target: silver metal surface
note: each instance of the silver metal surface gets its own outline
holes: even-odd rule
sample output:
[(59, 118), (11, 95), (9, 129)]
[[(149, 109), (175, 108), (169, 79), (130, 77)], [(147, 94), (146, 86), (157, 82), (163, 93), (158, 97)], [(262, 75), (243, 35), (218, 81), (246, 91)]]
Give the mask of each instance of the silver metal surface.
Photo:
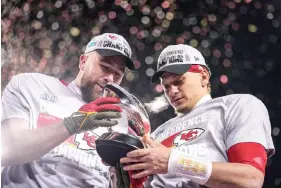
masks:
[(116, 94), (120, 99), (122, 104), (125, 105), (129, 106), (130, 109), (135, 111), (138, 112), (143, 121), (144, 122), (148, 122), (149, 124), (149, 117), (144, 107), (138, 99), (133, 95), (120, 86), (116, 84), (112, 83), (109, 83), (104, 87), (103, 92), (103, 96), (106, 95), (108, 89), (109, 90), (110, 90)]

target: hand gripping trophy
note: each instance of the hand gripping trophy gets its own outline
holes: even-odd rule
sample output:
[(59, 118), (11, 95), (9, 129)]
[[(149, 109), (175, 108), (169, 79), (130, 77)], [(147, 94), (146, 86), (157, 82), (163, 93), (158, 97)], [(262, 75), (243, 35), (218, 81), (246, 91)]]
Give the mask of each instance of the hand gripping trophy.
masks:
[(141, 188), (143, 183), (147, 178), (137, 179), (132, 179), (130, 175), (135, 172), (129, 172), (124, 171), (122, 166), (119, 161), (123, 157), (129, 152), (136, 149), (141, 149), (145, 147), (138, 137), (141, 137), (145, 134), (150, 132), (150, 127), (149, 118), (145, 109), (138, 99), (134, 96), (118, 85), (110, 83), (105, 86), (103, 93), (104, 95), (109, 90), (114, 93), (119, 97), (121, 102), (122, 114), (121, 120), (117, 125), (112, 128), (108, 128), (108, 132), (101, 135), (96, 141), (96, 146), (97, 152), (104, 162), (115, 168), (117, 179), (117, 184), (118, 188)]

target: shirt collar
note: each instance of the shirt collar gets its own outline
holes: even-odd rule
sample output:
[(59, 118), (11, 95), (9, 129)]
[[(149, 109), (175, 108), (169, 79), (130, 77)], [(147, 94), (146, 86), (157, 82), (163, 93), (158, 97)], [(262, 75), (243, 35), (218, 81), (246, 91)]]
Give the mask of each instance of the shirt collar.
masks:
[(75, 83), (73, 80), (67, 87), (72, 91), (81, 97), (82, 97), (82, 93), (80, 89)]
[(184, 114), (180, 113), (179, 112), (178, 117), (181, 117), (191, 112), (192, 111), (198, 106), (212, 99), (213, 98), (209, 95), (211, 94), (205, 94), (204, 96), (200, 98), (200, 99), (196, 104), (191, 111), (187, 113), (182, 113)]
[(202, 97), (201, 98), (196, 104), (194, 107), (194, 108), (212, 99), (212, 97), (208, 94), (207, 94)]

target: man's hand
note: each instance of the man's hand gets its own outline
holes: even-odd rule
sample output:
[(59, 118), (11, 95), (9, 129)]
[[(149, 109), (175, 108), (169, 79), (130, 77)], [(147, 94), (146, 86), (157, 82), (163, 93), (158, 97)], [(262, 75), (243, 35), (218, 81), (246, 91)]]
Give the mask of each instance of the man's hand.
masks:
[[(124, 164), (124, 168), (123, 169), (127, 171), (136, 170), (140, 171), (140, 172), (133, 175), (132, 174), (132, 178), (140, 178), (151, 175), (156, 174), (166, 174), (168, 171), (168, 165), (171, 149), (168, 148), (161, 144), (156, 142), (150, 138), (146, 135), (145, 134), (142, 141), (150, 148), (135, 150), (128, 153), (127, 152), (127, 157), (121, 158), (120, 162)], [(131, 165), (125, 165), (129, 163)]]
[(86, 104), (81, 107), (78, 111), (79, 112), (75, 112), (69, 117), (64, 119), (64, 124), (68, 131), (69, 131), (70, 135), (81, 132), (85, 131), (92, 130), (99, 127), (110, 127), (114, 126), (118, 124), (118, 120), (110, 120), (113, 119), (121, 118), (121, 115), (122, 109), (118, 106), (116, 104), (120, 103), (120, 99), (113, 97), (104, 97), (102, 98), (97, 99), (94, 101)]

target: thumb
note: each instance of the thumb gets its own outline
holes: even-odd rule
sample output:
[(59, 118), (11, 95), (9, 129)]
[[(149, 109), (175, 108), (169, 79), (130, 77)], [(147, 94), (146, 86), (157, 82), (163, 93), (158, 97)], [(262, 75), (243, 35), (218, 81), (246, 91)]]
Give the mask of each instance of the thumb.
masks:
[(148, 145), (150, 147), (154, 147), (158, 145), (158, 143), (151, 138), (149, 134), (150, 133), (148, 133), (144, 135), (142, 139), (145, 145)]

